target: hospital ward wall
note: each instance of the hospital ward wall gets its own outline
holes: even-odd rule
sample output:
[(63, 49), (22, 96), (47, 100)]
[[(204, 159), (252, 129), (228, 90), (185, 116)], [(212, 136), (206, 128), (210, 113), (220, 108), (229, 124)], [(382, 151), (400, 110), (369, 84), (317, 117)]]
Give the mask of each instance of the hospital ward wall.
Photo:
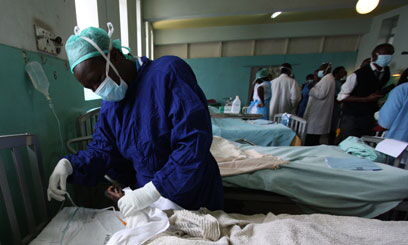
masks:
[[(66, 154), (65, 143), (67, 139), (75, 137), (75, 128), (76, 118), (86, 111), (100, 105), (100, 101), (85, 101), (83, 89), (68, 69), (65, 51), (64, 49), (58, 56), (51, 56), (37, 51), (33, 25), (38, 25), (62, 37), (63, 44), (72, 33), (76, 22), (75, 1), (57, 0), (8, 0), (1, 1), (0, 16), (0, 76), (0, 135), (31, 133), (38, 136), (42, 152), (44, 168), (45, 185), (48, 185), (48, 178), (54, 166), (61, 157)], [(64, 145), (62, 154), (57, 122), (49, 108), (48, 103), (44, 96), (35, 90), (25, 71), (26, 61), (39, 61), (42, 65), (50, 83), (50, 95), (54, 103), (56, 112), (61, 122)], [(98, 0), (99, 23), (101, 27), (106, 27), (106, 22), (113, 22), (115, 29), (114, 38), (120, 38), (119, 11), (118, 0)], [(27, 233), (26, 220), (22, 218), (24, 213), (14, 167), (8, 160), (5, 167), (13, 194), (13, 203), (16, 209), (22, 235)], [(11, 232), (4, 205), (0, 194), (0, 244), (10, 244)], [(57, 209), (61, 203), (54, 201), (49, 203), (51, 210)], [(133, 11), (129, 11), (129, 19), (134, 20)], [(37, 184), (29, 182), (31, 188), (38, 188)], [(128, 34), (133, 38), (136, 34), (135, 30)], [(38, 198), (34, 196), (30, 196), (31, 199)], [(4, 152), (0, 152), (4, 158)]]
[[(37, 135), (39, 139), (43, 157), (45, 184), (49, 183), (48, 178), (53, 167), (62, 156), (66, 154), (65, 142), (70, 138), (76, 137), (75, 132), (76, 118), (87, 110), (100, 105), (100, 100), (94, 101), (85, 101), (82, 87), (76, 80), (69, 70), (67, 61), (43, 54), (27, 51), (4, 45), (0, 45), (0, 135), (28, 133)], [(60, 121), (64, 144), (61, 146), (58, 130), (57, 122), (48, 106), (48, 102), (42, 94), (35, 90), (25, 71), (25, 62), (24, 55), (26, 55), (29, 61), (37, 61), (41, 63), (50, 83), (50, 94)], [(21, 200), (16, 174), (13, 164), (6, 164), (5, 168), (13, 191), (13, 199), (23, 234), (27, 231), (23, 217), (23, 204), (17, 200)], [(6, 214), (3, 200), (0, 200), (0, 240), (2, 244), (6, 244), (11, 234)], [(32, 183), (31, 188), (37, 188), (36, 183)], [(56, 202), (52, 204), (56, 206)]]
[(390, 67), (392, 73), (397, 73), (401, 72), (408, 67), (408, 55), (401, 55), (401, 52), (408, 51), (408, 33), (407, 29), (408, 23), (408, 5), (405, 6), (374, 17), (371, 23), (369, 32), (362, 36), (361, 40), (358, 54), (357, 63), (361, 63), (364, 59), (371, 56), (371, 52), (374, 47), (378, 44), (385, 42), (384, 34), (387, 34), (387, 28), (389, 32), (389, 27), (387, 27), (387, 20), (397, 17), (398, 19), (395, 29), (394, 37), (392, 43), (395, 48), (395, 53), (392, 61)]
[(251, 67), (256, 66), (278, 66), (283, 63), (288, 62), (292, 64), (295, 78), (299, 84), (303, 83), (307, 74), (312, 73), (324, 62), (331, 62), (333, 67), (340, 66), (344, 66), (349, 73), (354, 72), (357, 52), (338, 52), (334, 53), (293, 54), (283, 55), (247, 56), (236, 57), (206, 58), (184, 59), (192, 68), (196, 75), (198, 82), (208, 99), (222, 100), (224, 98), (239, 95), (241, 99), (242, 103), (246, 103), (248, 99), (248, 91)]

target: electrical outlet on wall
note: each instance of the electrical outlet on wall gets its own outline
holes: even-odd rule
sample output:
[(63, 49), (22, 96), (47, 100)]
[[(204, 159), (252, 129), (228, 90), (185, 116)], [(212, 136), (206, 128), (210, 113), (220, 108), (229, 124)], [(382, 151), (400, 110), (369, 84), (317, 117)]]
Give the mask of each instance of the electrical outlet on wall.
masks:
[(37, 25), (34, 25), (35, 33), (37, 48), (40, 51), (42, 51), (50, 54), (57, 55), (61, 52), (62, 42), (62, 41), (61, 37), (57, 36), (53, 33)]

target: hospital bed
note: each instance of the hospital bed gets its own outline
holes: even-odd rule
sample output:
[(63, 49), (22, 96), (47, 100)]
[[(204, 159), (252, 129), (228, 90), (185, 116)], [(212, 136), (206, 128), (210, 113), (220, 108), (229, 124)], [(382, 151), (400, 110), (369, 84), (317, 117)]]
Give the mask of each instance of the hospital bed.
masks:
[[(339, 198), (334, 196), (339, 194), (331, 191), (332, 202), (330, 210), (319, 204), (318, 198), (325, 198), (320, 195), (314, 198), (315, 194), (314, 188), (318, 190), (320, 186), (310, 187), (307, 182), (303, 185), (310, 188), (306, 192), (301, 189), (285, 189), (284, 185), (291, 186), (291, 180), (303, 180), (305, 170), (308, 174), (306, 178), (313, 179), (320, 178), (321, 186), (327, 186), (323, 181), (331, 181), (334, 173), (328, 169), (324, 160), (325, 156), (337, 156), (347, 158), (353, 158), (335, 146), (295, 147), (263, 147), (251, 146), (253, 140), (266, 140), (275, 138), (262, 139), (263, 135), (274, 130), (269, 129), (263, 131), (258, 129), (259, 125), (252, 125), (239, 119), (225, 118), (212, 118), (214, 135), (228, 136), (227, 138), (244, 143), (243, 147), (256, 149), (269, 154), (286, 157), (292, 162), (287, 166), (283, 166), (281, 170), (272, 170), (258, 171), (252, 174), (246, 174), (224, 178), (225, 194), (228, 212), (255, 213), (272, 211), (276, 213), (288, 213), (321, 212), (368, 217), (373, 217), (384, 212), (392, 206), (396, 206), (398, 202), (392, 202), (385, 208), (369, 207), (371, 202), (384, 202), (388, 200), (380, 200), (368, 199), (354, 202), (358, 208), (351, 207), (346, 211), (341, 210), (342, 201), (349, 199), (358, 200), (360, 197), (351, 197), (346, 195), (347, 190), (341, 189), (343, 196)], [(87, 120), (79, 120), (84, 126), (85, 140), (91, 139), (92, 127), (92, 117), (97, 114), (98, 110), (93, 110), (89, 113), (85, 113), (81, 118)], [(304, 120), (293, 118), (290, 125), (302, 135), (307, 124)], [(105, 186), (87, 191), (82, 197), (89, 198), (96, 192), (102, 192)], [(259, 131), (252, 131), (252, 135), (247, 133), (243, 136), (237, 135), (243, 127)], [(290, 130), (284, 126), (279, 124), (274, 124), (272, 128), (280, 127), (284, 130)], [(100, 197), (87, 202), (91, 208)], [(358, 185), (359, 181), (365, 182), (370, 179), (356, 179)], [(246, 134), (253, 137), (248, 140)], [(398, 197), (404, 200), (408, 196)], [(269, 144), (264, 142), (256, 142), (260, 144)], [(339, 177), (350, 177), (345, 174)], [(279, 115), (275, 120), (279, 123)], [(372, 208), (370, 212), (363, 210)], [(349, 184), (347, 188), (354, 189)], [(293, 131), (288, 131), (293, 135)], [(381, 193), (377, 192), (374, 196)]]
[[(34, 135), (26, 134), (16, 135), (0, 136), (0, 178), (1, 198), (3, 201), (8, 221), (10, 224), (10, 233), (12, 234), (10, 243), (17, 244), (25, 244), (34, 238), (49, 221), (48, 210), (46, 206), (45, 180), (43, 174), (41, 154), (38, 141)], [(23, 205), (16, 205), (20, 203)], [(25, 221), (23, 224), (21, 220)]]
[(222, 137), (227, 139), (233, 141), (245, 140), (255, 145), (266, 146), (287, 146), (291, 145), (294, 140), (296, 136), (296, 132), (290, 128), (280, 124), (265, 120), (254, 120), (248, 121), (240, 119), (234, 118), (211, 118), (213, 135)]
[[(310, 147), (265, 147), (242, 145), (241, 149), (254, 149), (262, 153), (277, 156), (290, 161), (288, 165), (283, 165), (277, 170), (261, 170), (251, 173), (222, 178), (225, 188), (226, 210), (230, 212), (251, 213), (258, 212), (279, 212), (281, 208), (286, 213), (323, 213), (374, 218), (391, 210), (408, 211), (406, 199), (408, 198), (408, 171), (381, 163), (376, 163), (383, 169), (379, 171), (361, 171), (341, 170), (329, 168), (325, 161), (325, 157), (335, 157), (342, 158), (346, 161), (355, 157), (344, 152), (338, 147), (325, 145)], [(397, 158), (396, 162), (402, 160)], [(406, 214), (403, 219), (407, 219)]]
[[(101, 244), (107, 241), (113, 232), (120, 230), (123, 225), (116, 219), (113, 211), (101, 210), (93, 210), (75, 207), (62, 209), (47, 226), (50, 218), (45, 199), (45, 184), (42, 167), (41, 154), (37, 138), (33, 135), (27, 134), (22, 135), (0, 136), (0, 178), (1, 198), (4, 202), (4, 207), (10, 227), (10, 240), (6, 244), (26, 244), (30, 242), (34, 244), (43, 244), (46, 239), (53, 243), (59, 243), (66, 235), (65, 242), (71, 240), (73, 235), (82, 239), (88, 244)], [(315, 232), (317, 227), (324, 228), (324, 227), (333, 228), (335, 232), (341, 230), (340, 234), (347, 234), (346, 227), (360, 227), (359, 231), (368, 227), (365, 232), (372, 232), (360, 234), (358, 239), (369, 239), (372, 235), (384, 231), (389, 233), (380, 235), (390, 238), (381, 237), (387, 241), (395, 241), (396, 235), (406, 232), (407, 223), (377, 223), (381, 221), (373, 221), (348, 217), (326, 216), (319, 215), (307, 216), (292, 216), (288, 215), (278, 216), (271, 214), (267, 217), (259, 214), (255, 216), (245, 216), (237, 214), (226, 214), (220, 211), (216, 212), (201, 211), (191, 217), (195, 219), (199, 215), (208, 213), (218, 220), (219, 225), (223, 227), (222, 231), (229, 228), (228, 224), (235, 223), (244, 229), (248, 225), (259, 225), (254, 231), (263, 227), (273, 233), (273, 237), (281, 235), (286, 238), (295, 239), (300, 235), (296, 232), (299, 227)], [(187, 237), (177, 237), (172, 233), (165, 233), (157, 238), (160, 243), (169, 239), (176, 239), (176, 244)], [(266, 241), (271, 238), (265, 237), (269, 232), (255, 233), (250, 233), (251, 239)], [(320, 231), (313, 235), (313, 239), (320, 237), (332, 236), (332, 231), (328, 230)], [(190, 214), (185, 212), (176, 213), (168, 212), (169, 216)], [(282, 227), (281, 231), (275, 231), (273, 227)], [(280, 234), (285, 231), (290, 231), (290, 234)], [(259, 146), (259, 150), (269, 148)], [(238, 238), (231, 235), (231, 239)], [(245, 235), (242, 239), (249, 239)], [(155, 244), (156, 239), (151, 243)], [(14, 181), (17, 185), (13, 185)], [(18, 203), (22, 203), (21, 207)]]
[[(213, 114), (211, 119), (212, 123), (213, 135), (220, 136), (235, 141), (243, 141), (254, 145), (271, 146), (288, 146), (297, 142), (296, 140), (300, 138), (302, 143), (304, 142), (306, 123), (304, 119), (293, 117), (288, 127), (278, 123), (281, 121), (277, 120), (275, 124), (271, 121), (263, 120), (251, 120), (252, 124), (243, 119), (258, 119), (252, 115), (245, 115), (249, 117), (245, 118), (239, 115), (233, 118), (232, 117), (216, 116)], [(94, 108), (81, 115), (77, 121), (77, 137), (67, 141), (67, 149), (72, 153), (76, 153), (78, 150), (85, 149), (87, 145), (92, 138), (92, 134), (101, 108)], [(218, 115), (227, 115), (225, 114), (215, 114)]]

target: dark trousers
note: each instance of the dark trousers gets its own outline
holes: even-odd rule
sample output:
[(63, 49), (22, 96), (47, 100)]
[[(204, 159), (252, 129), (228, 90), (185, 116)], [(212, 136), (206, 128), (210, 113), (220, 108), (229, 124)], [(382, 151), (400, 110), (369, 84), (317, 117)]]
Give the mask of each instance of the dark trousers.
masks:
[(320, 143), (320, 136), (322, 135), (311, 134), (307, 134), (306, 136), (305, 145), (308, 146), (312, 146), (319, 145)]
[(338, 144), (336, 139), (337, 139), (336, 135), (336, 131), (332, 131), (329, 133), (328, 140), (328, 144), (331, 145), (336, 145)]
[(375, 125), (375, 120), (373, 116), (374, 115), (345, 115), (343, 114), (341, 118), (340, 129), (340, 139), (343, 140), (350, 136), (360, 137), (366, 135), (374, 135), (373, 129)]

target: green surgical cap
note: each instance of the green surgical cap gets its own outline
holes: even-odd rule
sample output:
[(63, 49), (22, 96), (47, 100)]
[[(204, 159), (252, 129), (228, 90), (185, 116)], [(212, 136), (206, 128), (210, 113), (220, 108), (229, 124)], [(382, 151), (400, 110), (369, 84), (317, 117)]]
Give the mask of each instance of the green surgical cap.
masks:
[[(101, 55), (90, 43), (80, 37), (86, 37), (94, 41), (100, 48), (103, 51), (107, 54), (109, 51), (109, 45), (110, 39), (107, 32), (104, 29), (92, 27), (88, 27), (80, 32), (78, 35), (71, 35), (66, 42), (65, 49), (68, 57), (71, 73), (76, 65), (88, 59)], [(112, 47), (115, 47), (121, 51), (121, 47), (120, 40), (112, 40)]]
[(262, 78), (268, 77), (269, 75), (269, 73), (267, 69), (265, 68), (260, 69), (262, 70), (257, 71), (256, 76), (256, 80)]

